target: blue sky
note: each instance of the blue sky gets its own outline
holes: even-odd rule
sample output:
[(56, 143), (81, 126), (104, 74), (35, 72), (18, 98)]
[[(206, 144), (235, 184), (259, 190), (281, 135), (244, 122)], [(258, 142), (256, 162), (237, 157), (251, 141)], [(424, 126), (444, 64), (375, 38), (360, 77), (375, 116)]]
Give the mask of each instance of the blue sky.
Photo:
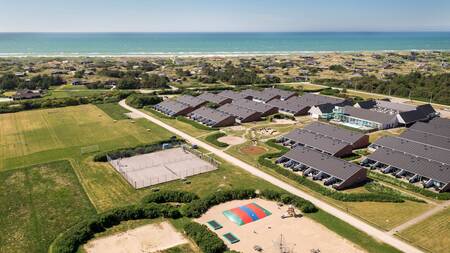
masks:
[(257, 0), (96, 0), (0, 0), (0, 32), (164, 32), (224, 32), (299, 31), (450, 31), (450, 0), (309, 0), (281, 0), (275, 1)]

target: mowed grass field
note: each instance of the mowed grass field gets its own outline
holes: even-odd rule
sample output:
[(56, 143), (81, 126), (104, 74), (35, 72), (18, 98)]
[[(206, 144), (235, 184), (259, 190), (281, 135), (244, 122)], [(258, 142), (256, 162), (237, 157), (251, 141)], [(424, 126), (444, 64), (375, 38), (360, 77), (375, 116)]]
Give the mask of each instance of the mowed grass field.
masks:
[(438, 253), (442, 253), (449, 252), (450, 248), (450, 209), (448, 208), (423, 221), (416, 224), (400, 232), (399, 236), (405, 239), (414, 245), (421, 247), (429, 251)]
[(137, 121), (123, 120), (115, 121), (106, 112), (108, 108), (102, 110), (93, 105), (76, 106), (52, 109), (36, 110), (0, 115), (0, 167), (0, 171), (34, 164), (38, 164), (61, 159), (70, 159), (81, 160), (82, 156), (80, 149), (97, 145), (99, 151), (137, 145), (143, 143), (147, 143), (162, 139), (168, 138), (172, 135), (165, 130), (145, 120), (135, 120)]
[(91, 204), (79, 182), (77, 177), (68, 161), (57, 161), (51, 163), (12, 170), (0, 172), (0, 252), (5, 253), (28, 252), (47, 252), (47, 248), (56, 236), (72, 225), (86, 218), (95, 213), (95, 209)]

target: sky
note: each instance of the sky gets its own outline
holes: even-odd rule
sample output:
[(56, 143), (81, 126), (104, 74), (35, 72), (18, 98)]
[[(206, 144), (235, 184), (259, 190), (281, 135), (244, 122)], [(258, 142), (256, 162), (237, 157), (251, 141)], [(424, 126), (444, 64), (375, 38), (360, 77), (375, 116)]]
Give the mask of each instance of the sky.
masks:
[(268, 32), (325, 31), (450, 31), (450, 0), (290, 0), (136, 0), (0, 0), (0, 32)]

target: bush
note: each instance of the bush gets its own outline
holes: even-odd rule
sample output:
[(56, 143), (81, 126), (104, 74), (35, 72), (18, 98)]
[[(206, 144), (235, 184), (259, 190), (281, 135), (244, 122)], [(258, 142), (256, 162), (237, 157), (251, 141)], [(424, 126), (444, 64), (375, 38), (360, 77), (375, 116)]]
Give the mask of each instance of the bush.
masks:
[(199, 199), (197, 195), (191, 192), (181, 191), (175, 191), (168, 190), (166, 191), (161, 191), (153, 193), (144, 197), (141, 201), (143, 203), (165, 203), (169, 202), (182, 203), (189, 203), (193, 201), (194, 200)]
[(140, 145), (134, 147), (128, 148), (124, 148), (106, 152), (100, 153), (94, 156), (93, 160), (96, 162), (108, 162), (107, 156), (114, 160), (115, 159), (135, 156), (136, 155), (150, 153), (161, 150), (162, 149), (162, 145), (167, 143), (173, 146), (178, 145), (185, 140), (174, 138), (162, 140), (148, 144)]
[(147, 204), (149, 205), (133, 205), (114, 209), (104, 213), (98, 214), (88, 220), (78, 223), (55, 239), (52, 245), (52, 252), (61, 253), (72, 253), (77, 252), (79, 246), (87, 242), (88, 240), (93, 238), (96, 233), (102, 232), (109, 228), (118, 224), (123, 221), (141, 219), (151, 219), (160, 217), (169, 218), (179, 218), (181, 215), (178, 209), (169, 205)]
[(183, 228), (187, 235), (194, 240), (199, 247), (203, 253), (219, 253), (226, 252), (227, 248), (223, 241), (214, 233), (212, 232), (204, 225), (193, 222), (188, 222)]
[(138, 108), (142, 108), (145, 106), (149, 106), (157, 104), (161, 102), (162, 100), (162, 98), (155, 95), (143, 94), (133, 94), (126, 98), (126, 103), (134, 107)]
[(16, 101), (5, 103), (0, 104), (0, 113), (11, 113), (20, 111), (37, 109), (52, 108), (56, 108), (69, 106), (73, 106), (92, 103), (93, 104), (115, 103), (127, 97), (132, 93), (128, 92), (106, 92), (106, 93), (91, 95), (93, 96), (81, 97), (58, 98), (46, 99), (47, 98), (40, 99), (36, 99), (20, 101)]
[(218, 132), (207, 136), (205, 139), (207, 141), (218, 147), (224, 148), (229, 146), (228, 144), (218, 141), (219, 138), (226, 136), (226, 134), (221, 132)]

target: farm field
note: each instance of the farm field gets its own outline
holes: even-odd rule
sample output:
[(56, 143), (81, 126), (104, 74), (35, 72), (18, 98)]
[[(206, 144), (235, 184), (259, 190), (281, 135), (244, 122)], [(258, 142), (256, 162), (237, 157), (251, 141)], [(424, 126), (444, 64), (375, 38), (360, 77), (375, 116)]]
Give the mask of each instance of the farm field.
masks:
[(82, 148), (93, 151), (111, 150), (112, 149), (156, 141), (162, 139), (168, 138), (172, 135), (165, 130), (145, 120), (138, 120), (134, 123), (129, 120), (121, 120), (116, 122), (103, 111), (93, 105), (82, 105), (78, 106), (51, 109), (27, 111), (17, 113), (0, 115), (0, 151), (0, 170), (11, 169), (65, 158), (79, 160), (83, 156), (81, 152)]
[[(243, 144), (230, 147), (226, 152), (281, 179), (282, 180), (288, 182), (302, 190), (326, 201), (331, 204), (352, 214), (384, 230), (389, 230), (396, 226), (401, 224), (433, 207), (433, 206), (429, 204), (406, 201), (403, 203), (391, 203), (369, 202), (348, 202), (338, 201), (321, 195), (311, 190), (310, 189), (282, 176), (270, 169), (260, 166), (257, 161), (258, 157), (267, 152), (277, 152), (278, 150), (265, 144), (264, 142), (260, 142), (254, 147), (250, 141)], [(367, 192), (364, 187), (357, 187), (359, 188), (345, 190), (349, 192)]]
[(86, 218), (95, 213), (95, 209), (91, 204), (79, 182), (77, 177), (68, 161), (58, 161), (50, 163), (12, 170), (0, 172), (0, 217), (0, 252), (4, 253), (27, 252), (47, 252), (47, 248), (56, 236), (72, 225)]
[(427, 250), (432, 252), (441, 253), (448, 252), (450, 244), (450, 237), (448, 236), (450, 233), (450, 224), (449, 220), (450, 214), (450, 209), (447, 208), (423, 221), (416, 224), (400, 232), (399, 235), (400, 237), (405, 239), (417, 247), (421, 247)]

